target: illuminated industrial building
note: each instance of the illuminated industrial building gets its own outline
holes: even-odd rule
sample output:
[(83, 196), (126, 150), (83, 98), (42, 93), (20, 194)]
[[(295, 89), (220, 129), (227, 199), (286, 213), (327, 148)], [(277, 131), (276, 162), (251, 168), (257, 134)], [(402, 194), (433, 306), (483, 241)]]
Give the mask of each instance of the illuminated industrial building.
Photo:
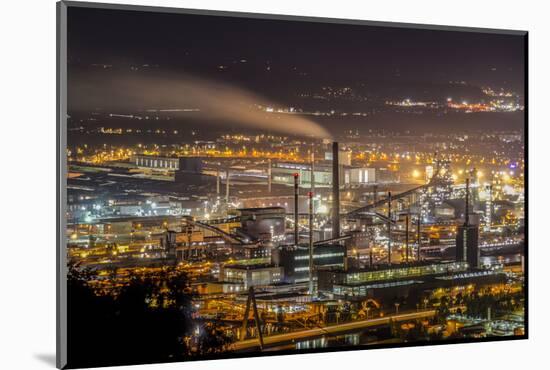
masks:
[[(309, 281), (309, 248), (306, 246), (282, 246), (272, 250), (272, 263), (276, 266), (282, 266), (284, 269), (284, 281), (288, 283), (297, 283)], [(344, 268), (345, 263), (346, 251), (345, 246), (335, 244), (333, 245), (320, 245), (315, 247), (313, 254), (313, 261), (315, 268), (326, 267)]]
[(456, 243), (456, 261), (462, 261), (467, 262), (471, 268), (480, 268), (479, 233), (479, 226), (477, 222), (477, 216), (473, 223), (470, 216), (470, 203), (469, 178), (466, 179), (465, 200), (465, 206), (464, 223), (457, 228)]
[(225, 265), (220, 268), (219, 281), (221, 282), (238, 283), (242, 283), (245, 289), (253, 286), (257, 287), (270, 285), (282, 281), (284, 273), (283, 271), (283, 267), (279, 266), (275, 266), (268, 264), (254, 264), (252, 265), (237, 264), (233, 265)]
[(285, 235), (285, 218), (286, 210), (282, 207), (266, 207), (264, 208), (245, 208), (237, 210), (242, 225), (241, 230), (248, 236), (256, 240), (267, 240), (278, 239)]
[(388, 297), (392, 295), (407, 296), (413, 291), (431, 290), (436, 288), (457, 286), (471, 283), (480, 284), (503, 283), (507, 276), (497, 269), (489, 270), (469, 271), (469, 265), (465, 262), (458, 262), (436, 263), (422, 262), (409, 265), (378, 265), (372, 268), (362, 269), (350, 269), (350, 270), (322, 268), (317, 270), (319, 291), (333, 296), (350, 298), (357, 297)]
[(467, 224), (458, 226), (456, 240), (456, 261), (466, 261), (473, 268), (478, 268), (480, 263), (480, 253), (478, 245), (479, 231), (479, 225), (465, 225)]
[(198, 173), (202, 172), (203, 167), (202, 160), (196, 157), (173, 157), (146, 155), (135, 155), (131, 158), (131, 162), (137, 166), (138, 168), (145, 169), (165, 171), (182, 171)]
[[(298, 172), (301, 187), (311, 187), (311, 164), (307, 163), (285, 163), (277, 163), (273, 164), (271, 171), (272, 180), (274, 184), (280, 184), (289, 185), (293, 184), (293, 175)], [(354, 167), (347, 165), (341, 165), (340, 185), (351, 186), (366, 184), (374, 184), (377, 180), (377, 172), (375, 168)], [(314, 170), (315, 187), (329, 187), (332, 183), (332, 165), (329, 163), (315, 163)]]
[(175, 171), (180, 169), (180, 158), (176, 157), (165, 157), (145, 155), (134, 155), (131, 159), (132, 161), (138, 168), (151, 169), (168, 170)]

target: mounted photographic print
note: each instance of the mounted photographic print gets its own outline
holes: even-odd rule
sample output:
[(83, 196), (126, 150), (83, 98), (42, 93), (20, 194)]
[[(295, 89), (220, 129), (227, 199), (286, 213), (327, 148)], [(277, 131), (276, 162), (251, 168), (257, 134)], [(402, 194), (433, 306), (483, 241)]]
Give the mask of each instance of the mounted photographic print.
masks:
[(528, 32), (103, 4), (60, 2), (58, 10), (58, 368), (74, 368), (367, 349), (487, 341), (527, 338), (526, 50)]

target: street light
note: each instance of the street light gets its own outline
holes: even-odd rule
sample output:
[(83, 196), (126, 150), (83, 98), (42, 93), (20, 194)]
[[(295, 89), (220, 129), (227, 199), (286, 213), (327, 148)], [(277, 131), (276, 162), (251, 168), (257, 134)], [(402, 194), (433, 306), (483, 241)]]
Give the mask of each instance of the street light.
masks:
[(396, 303), (398, 302), (394, 303), (396, 310), (396, 315), (398, 314), (399, 310), (400, 303)]

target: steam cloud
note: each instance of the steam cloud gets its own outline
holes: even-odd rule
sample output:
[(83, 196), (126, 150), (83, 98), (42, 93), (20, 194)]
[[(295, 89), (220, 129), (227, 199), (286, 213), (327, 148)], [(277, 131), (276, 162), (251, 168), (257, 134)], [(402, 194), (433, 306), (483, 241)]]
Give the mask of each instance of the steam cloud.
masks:
[(320, 138), (331, 138), (330, 133), (320, 125), (302, 116), (294, 114), (279, 114), (267, 113), (257, 108), (258, 105), (267, 106), (272, 104), (260, 96), (242, 88), (219, 82), (183, 75), (171, 78), (167, 77), (139, 76), (135, 74), (123, 76), (119, 74), (108, 81), (104, 78), (95, 78), (89, 74), (78, 78), (69, 79), (68, 101), (70, 110), (87, 110), (99, 107), (114, 111), (122, 109), (134, 112), (145, 109), (200, 108), (200, 113), (192, 116), (203, 120), (207, 123), (219, 120), (230, 121), (240, 126), (267, 130), (301, 136), (310, 136)]

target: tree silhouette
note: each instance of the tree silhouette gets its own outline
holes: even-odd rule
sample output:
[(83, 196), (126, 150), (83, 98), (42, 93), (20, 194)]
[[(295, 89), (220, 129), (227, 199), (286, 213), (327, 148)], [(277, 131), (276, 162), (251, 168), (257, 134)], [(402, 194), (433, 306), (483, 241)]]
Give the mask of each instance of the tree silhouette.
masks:
[(69, 367), (82, 367), (182, 360), (193, 355), (213, 354), (226, 350), (232, 339), (214, 324), (207, 325), (201, 330), (204, 334), (197, 339), (198, 345), (191, 350), (190, 346), (192, 331), (198, 325), (192, 321), (191, 294), (187, 276), (173, 267), (166, 268), (159, 273), (149, 276), (132, 275), (126, 284), (113, 294), (103, 294), (103, 291), (95, 290), (89, 283), (93, 278), (91, 272), (80, 268), (76, 265), (70, 265), (67, 278), (68, 290), (68, 331)]
[(226, 335), (224, 331), (220, 329), (220, 326), (215, 323), (206, 323), (201, 325), (199, 329), (200, 334), (197, 345), (197, 354), (202, 355), (213, 354), (227, 351), (229, 346), (235, 339), (230, 336)]

